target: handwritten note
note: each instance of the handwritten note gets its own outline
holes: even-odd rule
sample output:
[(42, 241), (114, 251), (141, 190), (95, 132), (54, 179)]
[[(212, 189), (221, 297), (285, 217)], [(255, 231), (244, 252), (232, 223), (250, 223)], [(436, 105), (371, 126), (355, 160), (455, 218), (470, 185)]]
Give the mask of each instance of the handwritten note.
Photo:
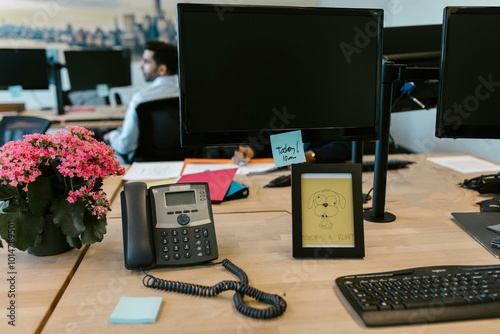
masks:
[(305, 158), (301, 133), (300, 131), (293, 131), (274, 135), (270, 136), (270, 139), (274, 161), (276, 167), (280, 167), (290, 165), (296, 163), (301, 163), (306, 161)]

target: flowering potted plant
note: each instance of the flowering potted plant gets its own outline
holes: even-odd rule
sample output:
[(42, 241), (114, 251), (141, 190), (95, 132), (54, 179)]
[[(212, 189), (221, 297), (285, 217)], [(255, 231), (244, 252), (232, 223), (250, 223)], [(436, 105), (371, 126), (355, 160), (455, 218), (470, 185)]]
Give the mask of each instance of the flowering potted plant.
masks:
[[(8, 142), (0, 148), (0, 201), (4, 201), (0, 218), (0, 236), (12, 247), (23, 250), (38, 246), (44, 239), (44, 229), (48, 229), (48, 224), (52, 224), (63, 233), (70, 248), (80, 248), (83, 243), (88, 244), (102, 241), (103, 237), (106, 232), (106, 216), (110, 208), (106, 194), (101, 188), (106, 177), (124, 175), (124, 169), (116, 159), (114, 151), (107, 145), (94, 139), (92, 132), (82, 127), (68, 126), (66, 131), (58, 131), (54, 134), (37, 134), (25, 135), (23, 140)], [(1, 239), (0, 247), (3, 247)]]

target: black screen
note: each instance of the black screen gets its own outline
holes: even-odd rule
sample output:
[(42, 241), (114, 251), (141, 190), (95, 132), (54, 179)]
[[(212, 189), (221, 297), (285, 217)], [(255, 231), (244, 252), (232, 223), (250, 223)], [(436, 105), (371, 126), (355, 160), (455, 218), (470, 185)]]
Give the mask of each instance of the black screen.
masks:
[(441, 61), (440, 88), (437, 112), (436, 137), (500, 139), (500, 44), (497, 40), (500, 35), (500, 8), (462, 7), (448, 7), (444, 9), (443, 44)]
[(108, 85), (108, 87), (119, 87), (131, 85), (131, 52), (126, 50), (97, 49), (99, 50), (66, 50), (64, 53), (66, 66), (71, 86), (72, 91), (96, 89), (96, 85)]
[(49, 89), (49, 66), (47, 61), (46, 52), (44, 49), (0, 49), (0, 89), (7, 89), (11, 86), (22, 86), (23, 89)]
[(384, 37), (383, 54), (386, 59), (392, 60), (396, 63), (401, 63), (414, 66), (439, 66), (439, 59), (441, 48), (441, 44), (442, 24), (436, 25), (425, 25), (411, 26), (389, 27), (384, 27)]
[(230, 144), (269, 142), (269, 134), (292, 130), (301, 130), (304, 141), (314, 141), (360, 139), (377, 139), (378, 133), (382, 52), (382, 32), (383, 10), (351, 9), (213, 5), (178, 4), (182, 145)]

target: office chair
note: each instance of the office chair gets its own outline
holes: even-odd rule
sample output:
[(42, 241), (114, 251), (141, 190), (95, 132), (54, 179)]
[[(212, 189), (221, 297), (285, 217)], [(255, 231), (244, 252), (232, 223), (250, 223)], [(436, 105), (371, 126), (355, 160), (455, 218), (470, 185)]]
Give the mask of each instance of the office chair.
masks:
[(0, 122), (0, 146), (3, 146), (6, 142), (11, 141), (18, 140), (22, 140), (24, 135), (29, 134), (41, 133), (45, 133), (50, 126), (51, 121), (46, 119), (37, 117), (29, 116), (3, 116)]
[(139, 126), (139, 135), (138, 146), (135, 156), (135, 161), (170, 161), (183, 160), (188, 157), (194, 157), (198, 156), (198, 149), (181, 147), (180, 138), (179, 97), (170, 98), (146, 102), (139, 104), (136, 108)]

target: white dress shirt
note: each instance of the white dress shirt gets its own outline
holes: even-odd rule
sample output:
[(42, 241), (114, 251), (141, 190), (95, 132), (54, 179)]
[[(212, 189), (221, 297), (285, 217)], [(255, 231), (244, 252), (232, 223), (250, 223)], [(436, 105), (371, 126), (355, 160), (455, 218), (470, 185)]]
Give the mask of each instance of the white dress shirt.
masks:
[(138, 119), (136, 112), (136, 107), (143, 102), (150, 101), (179, 96), (179, 84), (177, 75), (161, 76), (152, 81), (148, 86), (134, 94), (131, 99), (126, 111), (122, 126), (118, 129), (112, 131), (107, 134), (107, 140), (112, 148), (121, 155), (127, 157), (129, 161), (133, 161), (133, 158), (138, 145), (139, 132)]

